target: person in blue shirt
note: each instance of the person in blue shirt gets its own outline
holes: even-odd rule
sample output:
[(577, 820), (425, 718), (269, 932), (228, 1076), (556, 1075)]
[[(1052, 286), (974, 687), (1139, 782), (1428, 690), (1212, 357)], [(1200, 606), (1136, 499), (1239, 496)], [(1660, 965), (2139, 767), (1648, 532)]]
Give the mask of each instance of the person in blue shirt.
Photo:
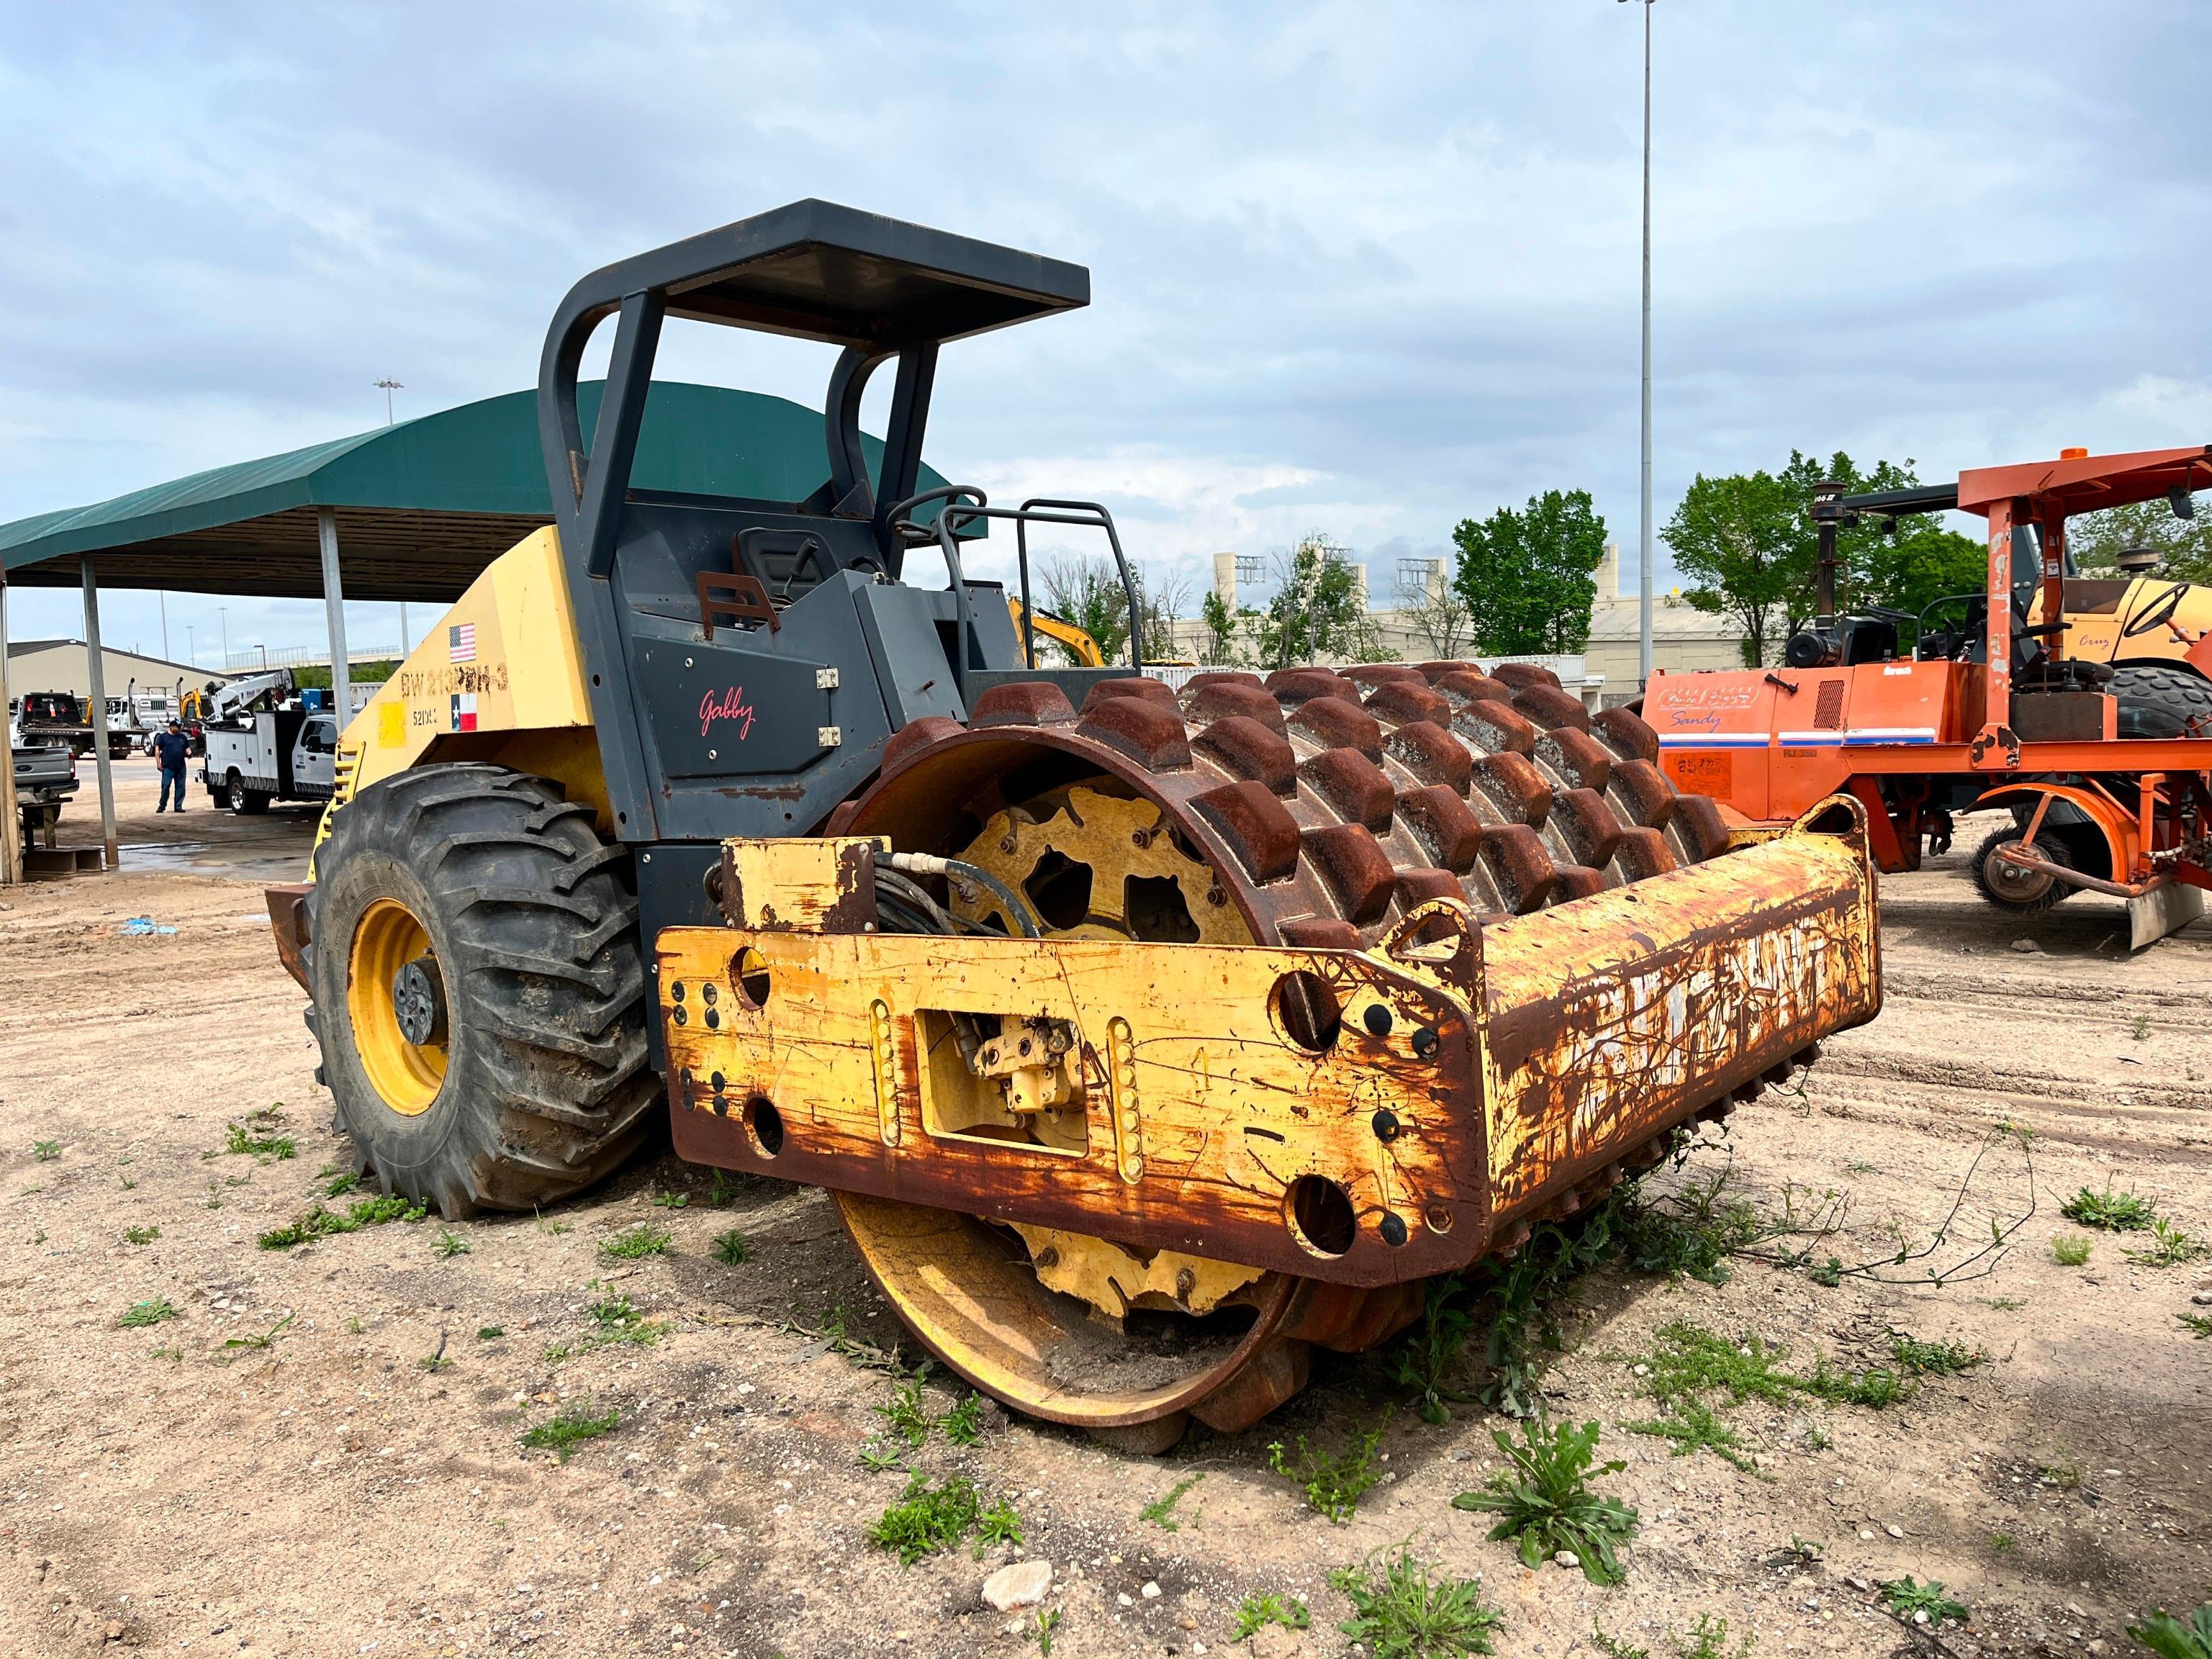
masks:
[(179, 813), (185, 810), (185, 769), (189, 743), (179, 721), (172, 719), (166, 730), (154, 738), (154, 748), (160, 769), (161, 801), (156, 809), (157, 813), (168, 810), (173, 787), (174, 810)]

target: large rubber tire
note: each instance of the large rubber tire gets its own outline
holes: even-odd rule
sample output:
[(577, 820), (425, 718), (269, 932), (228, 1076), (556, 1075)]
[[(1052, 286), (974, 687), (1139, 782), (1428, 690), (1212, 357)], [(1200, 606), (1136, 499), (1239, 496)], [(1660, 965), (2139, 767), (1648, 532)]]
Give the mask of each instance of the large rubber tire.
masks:
[[(2008, 826), (1986, 837), (1973, 856), (1971, 872), (1981, 896), (2001, 909), (2021, 915), (2037, 915), (2053, 908), (2076, 890), (2063, 881), (2033, 872), (2012, 872), (2009, 866), (1992, 863), (1993, 856), (2001, 847), (2021, 843), (2025, 836), (2018, 826)], [(2077, 862), (2054, 837), (2047, 834), (2038, 836), (2035, 850), (2049, 862), (2075, 867)]]
[(2126, 663), (2117, 666), (2106, 690), (2118, 700), (2118, 733), (2123, 738), (2153, 738), (2212, 735), (2212, 682), (2185, 665), (2159, 662)]
[(266, 811), (271, 798), (266, 793), (251, 789), (244, 782), (240, 774), (234, 769), (228, 775), (224, 800), (229, 811), (237, 815), (258, 815)]
[[(649, 1130), (659, 1098), (659, 1078), (647, 1067), (646, 984), (629, 852), (599, 837), (590, 809), (565, 801), (556, 785), (496, 767), (471, 764), (420, 768), (368, 787), (335, 814), (307, 902), (313, 1003), (308, 1019), (322, 1047), (322, 1073), (367, 1173), (390, 1192), (434, 1205), (450, 1220), (481, 1209), (522, 1210), (554, 1201), (599, 1181), (623, 1162)], [(396, 906), (412, 916), (443, 984), (444, 1044), (395, 1051), (425, 1079), (419, 1097), (379, 1087), (371, 1066), (391, 1076), (394, 1047), (374, 1028), (394, 998), (373, 975), (355, 973), (362, 950)]]

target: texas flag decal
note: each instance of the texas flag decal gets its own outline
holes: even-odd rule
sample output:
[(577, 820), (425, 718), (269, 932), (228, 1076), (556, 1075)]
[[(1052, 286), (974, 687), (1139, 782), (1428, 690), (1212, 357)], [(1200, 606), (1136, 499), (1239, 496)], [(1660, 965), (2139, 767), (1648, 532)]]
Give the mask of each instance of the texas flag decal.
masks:
[(451, 718), (450, 729), (455, 732), (472, 732), (477, 729), (477, 696), (473, 692), (455, 694), (450, 699)]

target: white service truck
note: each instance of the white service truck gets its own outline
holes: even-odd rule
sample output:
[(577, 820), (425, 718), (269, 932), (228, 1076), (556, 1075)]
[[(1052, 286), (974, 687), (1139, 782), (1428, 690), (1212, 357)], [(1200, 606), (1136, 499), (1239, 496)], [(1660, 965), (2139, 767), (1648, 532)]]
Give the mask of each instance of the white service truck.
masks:
[(244, 713), (204, 726), (205, 746), (201, 777), (211, 798), (236, 813), (264, 812), (273, 800), (327, 801), (334, 793), (337, 725), (330, 711), (280, 708), (255, 713)]

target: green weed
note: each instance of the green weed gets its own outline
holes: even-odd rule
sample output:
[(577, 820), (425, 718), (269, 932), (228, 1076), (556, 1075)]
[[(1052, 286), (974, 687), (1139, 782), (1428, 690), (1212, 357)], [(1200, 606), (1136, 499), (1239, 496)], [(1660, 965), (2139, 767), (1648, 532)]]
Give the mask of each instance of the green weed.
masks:
[(153, 1326), (165, 1321), (181, 1317), (179, 1311), (165, 1297), (136, 1303), (119, 1317), (118, 1325), (126, 1328), (142, 1328)]
[(611, 1409), (602, 1415), (592, 1415), (586, 1406), (572, 1405), (551, 1419), (530, 1429), (520, 1437), (520, 1444), (527, 1449), (553, 1450), (561, 1462), (565, 1463), (580, 1443), (605, 1435), (616, 1427), (619, 1420), (619, 1410)]
[(1297, 1632), (1310, 1627), (1310, 1612), (1303, 1601), (1269, 1592), (1262, 1592), (1245, 1596), (1237, 1608), (1232, 1641), (1245, 1641), (1269, 1625), (1279, 1626)]
[(724, 1171), (717, 1168), (713, 1173), (705, 1199), (708, 1206), (718, 1209), (730, 1207), (740, 1190), (738, 1185), (726, 1178)]
[(2161, 1609), (2148, 1616), (2142, 1626), (2129, 1625), (2126, 1633), (2163, 1659), (2212, 1659), (2212, 1601), (2197, 1607), (2186, 1625)]
[(2138, 1042), (2145, 1040), (2148, 1035), (2149, 1021), (2148, 1014), (2138, 1014), (2131, 1020), (2130, 1033), (2132, 1039)]
[(2148, 1231), (2155, 1216), (2154, 1204), (2130, 1193), (2114, 1193), (2109, 1185), (2101, 1194), (2084, 1186), (2061, 1206), (2062, 1215), (2081, 1225), (2103, 1231)]
[(138, 1183), (135, 1178), (128, 1176), (118, 1176), (121, 1189), (127, 1191), (135, 1190)]
[(2053, 1258), (2060, 1266), (2081, 1267), (2090, 1260), (2094, 1242), (2085, 1235), (2058, 1235), (2052, 1239), (2051, 1247)]
[(296, 1143), (289, 1137), (257, 1133), (243, 1123), (233, 1122), (229, 1126), (224, 1152), (234, 1155), (250, 1155), (264, 1161), (292, 1159), (296, 1154)]
[(627, 1231), (600, 1241), (599, 1248), (601, 1254), (613, 1260), (635, 1261), (665, 1253), (672, 1242), (672, 1236), (642, 1223)]
[(552, 1237), (557, 1237), (573, 1231), (574, 1227), (572, 1223), (547, 1219), (533, 1205), (533, 1224), (540, 1231)]
[(988, 1549), (1000, 1544), (1019, 1546), (1024, 1540), (1024, 1532), (1018, 1515), (1010, 1504), (1002, 1500), (983, 1510), (977, 1522), (978, 1542), (977, 1554), (979, 1558)]
[(2197, 1314), (2184, 1312), (2176, 1316), (2178, 1321), (2192, 1332), (2197, 1339), (2212, 1338), (2212, 1314)]
[(1853, 1159), (1847, 1165), (1847, 1173), (1862, 1176), (1879, 1173), (1878, 1166), (1863, 1159)]
[(34, 1140), (32, 1144), (32, 1152), (34, 1161), (42, 1163), (58, 1160), (63, 1144), (58, 1140)]
[(1654, 1204), (1633, 1198), (1625, 1203), (1620, 1240), (1628, 1263), (1638, 1272), (1664, 1275), (1678, 1280), (1685, 1275), (1714, 1285), (1727, 1282), (1726, 1256), (1759, 1241), (1760, 1229), (1756, 1212), (1747, 1200), (1723, 1199), (1729, 1173), (1724, 1170)]
[(1482, 1601), (1479, 1582), (1437, 1576), (1434, 1569), (1402, 1547), (1382, 1562), (1378, 1577), (1372, 1559), (1332, 1571), (1328, 1582), (1352, 1604), (1352, 1617), (1340, 1624), (1341, 1632), (1366, 1645), (1376, 1659), (1459, 1659), (1462, 1655), (1494, 1653), (1491, 1638), (1503, 1615)]
[[(1755, 1637), (1747, 1634), (1732, 1654), (1727, 1645), (1730, 1628), (1725, 1618), (1700, 1613), (1687, 1638), (1677, 1634), (1669, 1627), (1665, 1638), (1674, 1659), (1747, 1659), (1755, 1644)], [(1609, 1635), (1594, 1625), (1592, 1636), (1597, 1648), (1610, 1659), (1652, 1659), (1651, 1650)]]
[(327, 1199), (335, 1199), (354, 1191), (359, 1187), (361, 1177), (358, 1173), (331, 1173), (327, 1176), (321, 1194)]
[(942, 1421), (942, 1428), (945, 1439), (953, 1445), (965, 1447), (977, 1444), (982, 1434), (982, 1401), (980, 1395), (972, 1392), (950, 1409)]
[(287, 1314), (265, 1332), (226, 1340), (222, 1346), (227, 1350), (255, 1351), (270, 1348), (276, 1336), (297, 1318), (296, 1311)]
[(753, 1254), (750, 1242), (739, 1230), (732, 1229), (718, 1235), (713, 1242), (712, 1253), (716, 1260), (728, 1266), (742, 1265), (752, 1261)]
[(2082, 1471), (2078, 1462), (2068, 1456), (2063, 1456), (2039, 1467), (2038, 1472), (2039, 1479), (2063, 1490), (2074, 1491), (2080, 1487), (2082, 1479)]
[(1755, 1334), (1739, 1344), (1690, 1322), (1674, 1322), (1658, 1331), (1658, 1346), (1643, 1362), (1650, 1370), (1647, 1388), (1655, 1397), (1665, 1402), (1718, 1390), (1725, 1391), (1734, 1405), (1754, 1398), (1772, 1405), (1787, 1404), (1801, 1386), (1797, 1378), (1779, 1368), (1787, 1349), (1771, 1349)]
[(870, 1474), (878, 1474), (902, 1467), (904, 1454), (895, 1449), (879, 1449), (873, 1442), (863, 1443), (857, 1454), (860, 1464)]
[(434, 1254), (442, 1259), (449, 1260), (470, 1252), (471, 1247), (465, 1238), (447, 1228), (441, 1227), (432, 1247)]
[(1670, 1455), (1679, 1458), (1705, 1449), (1743, 1472), (1759, 1474), (1756, 1460), (1743, 1444), (1739, 1432), (1722, 1421), (1711, 1407), (1696, 1396), (1685, 1396), (1674, 1402), (1673, 1415), (1624, 1423), (1621, 1426), (1631, 1432), (1662, 1437), (1670, 1442)]
[(1984, 1304), (1994, 1310), (2008, 1312), (2020, 1310), (2027, 1305), (2025, 1299), (2008, 1297), (1983, 1298)]
[(2007, 1532), (1999, 1531), (1991, 1533), (1989, 1536), (1989, 1542), (1992, 1550), (2000, 1553), (2010, 1553), (2017, 1549), (2017, 1540), (2015, 1536)]
[(1907, 1619), (1923, 1613), (1932, 1623), (1953, 1619), (1963, 1622), (1972, 1618), (1969, 1607), (1945, 1595), (1943, 1583), (1931, 1580), (1923, 1585), (1909, 1576), (1879, 1584), (1882, 1601), (1892, 1612)]
[(587, 1304), (586, 1312), (592, 1325), (584, 1336), (573, 1345), (548, 1346), (544, 1356), (548, 1364), (556, 1364), (574, 1355), (605, 1346), (623, 1345), (644, 1346), (655, 1345), (665, 1328), (659, 1322), (646, 1320), (625, 1295), (605, 1294)]
[(157, 1225), (145, 1226), (134, 1226), (125, 1230), (122, 1236), (125, 1242), (132, 1245), (145, 1245), (161, 1237), (161, 1229)]
[(384, 1195), (356, 1201), (342, 1214), (327, 1209), (319, 1202), (284, 1226), (265, 1231), (258, 1236), (259, 1247), (264, 1249), (283, 1249), (322, 1237), (359, 1231), (367, 1227), (399, 1221), (412, 1223), (423, 1219), (428, 1212), (426, 1206), (414, 1204), (398, 1195)]
[(690, 1201), (689, 1195), (672, 1191), (665, 1191), (655, 1195), (652, 1201), (653, 1205), (659, 1207), (678, 1209), (687, 1207)]
[(1030, 1635), (1039, 1646), (1041, 1659), (1048, 1659), (1053, 1649), (1054, 1634), (1062, 1618), (1061, 1609), (1039, 1610), (1035, 1616), (1035, 1625)]
[(1879, 1411), (1907, 1397), (1911, 1389), (1897, 1372), (1874, 1367), (1861, 1373), (1853, 1373), (1833, 1367), (1825, 1357), (1817, 1361), (1813, 1376), (1801, 1380), (1797, 1385), (1811, 1395), (1834, 1403), (1858, 1405)]
[(1181, 1522), (1175, 1518), (1175, 1510), (1182, 1498), (1204, 1479), (1202, 1472), (1178, 1480), (1164, 1497), (1140, 1508), (1139, 1517), (1170, 1532), (1180, 1530)]
[(1422, 1322), (1390, 1352), (1386, 1375), (1395, 1386), (1413, 1390), (1419, 1395), (1418, 1413), (1425, 1421), (1441, 1426), (1449, 1420), (1448, 1404), (1463, 1401), (1467, 1397), (1445, 1387), (1443, 1377), (1459, 1362), (1473, 1324), (1472, 1316), (1458, 1304), (1463, 1288), (1457, 1277), (1447, 1276), (1433, 1279), (1427, 1285)]
[(504, 1337), (506, 1334), (502, 1327), (495, 1326), (486, 1326), (479, 1328), (477, 1334), (477, 1340), (486, 1341), (497, 1340)]
[(1523, 1443), (1516, 1446), (1504, 1431), (1493, 1431), (1492, 1439), (1513, 1468), (1491, 1476), (1486, 1492), (1461, 1493), (1451, 1501), (1455, 1509), (1496, 1513), (1501, 1517), (1488, 1536), (1494, 1540), (1516, 1540), (1523, 1564), (1533, 1568), (1561, 1551), (1572, 1553), (1589, 1582), (1600, 1584), (1617, 1583), (1624, 1575), (1613, 1546), (1632, 1535), (1638, 1523), (1637, 1510), (1620, 1500), (1592, 1494), (1586, 1485), (1589, 1475), (1617, 1473), (1626, 1466), (1620, 1461), (1594, 1465), (1600, 1426), (1595, 1420), (1582, 1425), (1523, 1422)]
[(909, 1567), (925, 1557), (959, 1543), (979, 1521), (983, 1509), (974, 1482), (957, 1475), (933, 1487), (922, 1474), (912, 1474), (899, 1502), (888, 1507), (865, 1535), (869, 1542), (898, 1557), (902, 1566)]
[(928, 1437), (933, 1424), (922, 1392), (921, 1378), (918, 1375), (898, 1384), (890, 1402), (872, 1408), (873, 1413), (884, 1420), (887, 1430), (904, 1438), (910, 1448), (919, 1449)]
[(2184, 1265), (2212, 1255), (2212, 1249), (2162, 1218), (2155, 1218), (2151, 1227), (2153, 1243), (2146, 1249), (2127, 1249), (2124, 1253), (2128, 1260), (2141, 1265), (2160, 1267)]
[(1987, 1363), (1987, 1352), (1962, 1344), (1922, 1341), (1905, 1333), (1892, 1331), (1892, 1356), (1900, 1367), (1915, 1375), (1949, 1376)]
[(1334, 1457), (1312, 1451), (1304, 1436), (1297, 1437), (1295, 1458), (1279, 1440), (1267, 1447), (1270, 1469), (1299, 1486), (1309, 1505), (1337, 1525), (1349, 1522), (1361, 1497), (1380, 1480), (1380, 1472), (1375, 1468), (1375, 1453), (1387, 1425), (1387, 1419), (1369, 1431), (1356, 1431), (1353, 1441)]

